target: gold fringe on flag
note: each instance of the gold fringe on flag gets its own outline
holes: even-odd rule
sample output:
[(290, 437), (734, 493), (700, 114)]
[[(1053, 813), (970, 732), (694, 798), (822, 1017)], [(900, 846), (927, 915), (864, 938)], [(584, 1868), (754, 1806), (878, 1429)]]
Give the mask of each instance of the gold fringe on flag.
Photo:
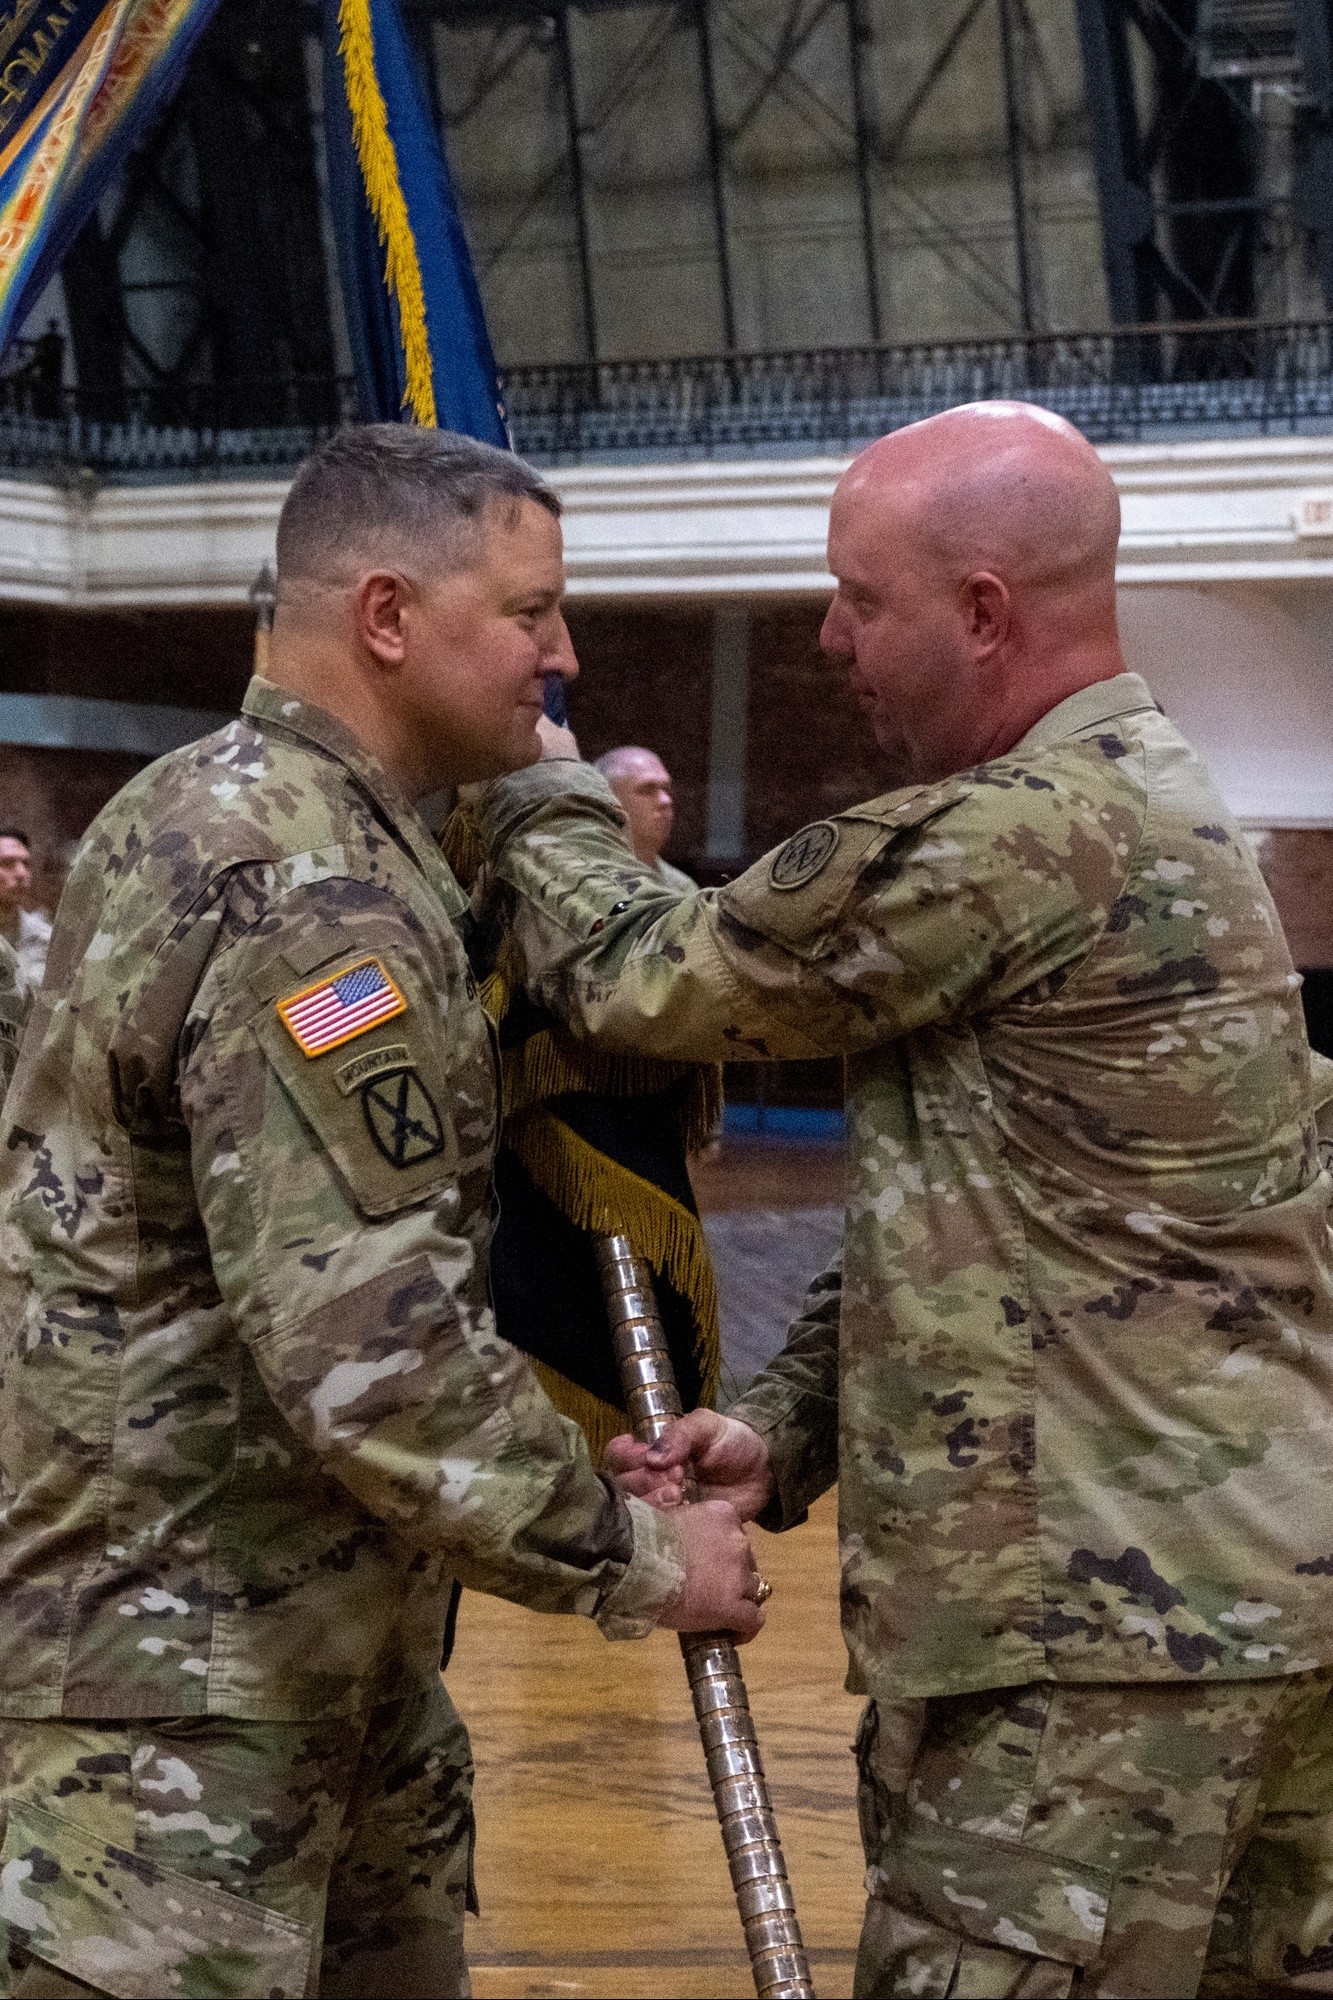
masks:
[(404, 399), (419, 426), (436, 427), (437, 417), (422, 277), (384, 100), (376, 73), (370, 0), (339, 0), (340, 46), (355, 146), (369, 203), (386, 256), (386, 283), (396, 303), (405, 359), (406, 388)]
[[(501, 1053), (504, 1140), (542, 1192), (574, 1226), (588, 1232), (621, 1231), (657, 1274), (666, 1278), (693, 1309), (702, 1404), (715, 1404), (720, 1377), (721, 1349), (715, 1280), (700, 1221), (661, 1188), (629, 1170), (582, 1139), (549, 1107), (565, 1094), (644, 1098), (688, 1079), (679, 1110), (681, 1140), (685, 1152), (699, 1151), (714, 1138), (722, 1111), (722, 1073), (718, 1067), (679, 1064), (586, 1046), (544, 1027)], [(596, 1463), (611, 1438), (627, 1429), (625, 1414), (547, 1364), (537, 1362), (536, 1373), (555, 1406), (582, 1427)], [(486, 856), (469, 806), (459, 805), (438, 835), (443, 856), (465, 891), (472, 890)], [(497, 1027), (508, 1012), (512, 986), (499, 967), (480, 983), (480, 1002)]]
[(503, 1111), (506, 1119), (567, 1093), (635, 1097), (651, 1095), (687, 1078), (690, 1084), (681, 1112), (681, 1137), (685, 1152), (698, 1152), (713, 1140), (721, 1110), (721, 1080), (717, 1068), (670, 1063), (619, 1051), (564, 1044), (545, 1028), (529, 1036), (519, 1047), (503, 1052)]
[(700, 1220), (663, 1190), (598, 1151), (548, 1110), (534, 1109), (515, 1118), (506, 1130), (506, 1142), (538, 1187), (573, 1224), (589, 1233), (623, 1233), (643, 1259), (692, 1305), (696, 1329), (696, 1355), (701, 1377), (701, 1401), (706, 1407), (715, 1404), (722, 1360), (715, 1279)]
[(439, 846), (446, 862), (464, 891), (470, 894), (486, 859), (486, 854), (474, 814), (465, 803), (453, 808), (438, 835)]

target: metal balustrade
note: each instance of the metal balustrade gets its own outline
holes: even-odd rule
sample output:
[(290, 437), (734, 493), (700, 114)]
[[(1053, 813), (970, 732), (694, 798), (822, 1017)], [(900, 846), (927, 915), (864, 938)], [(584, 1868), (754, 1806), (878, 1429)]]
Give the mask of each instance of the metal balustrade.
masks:
[[(511, 368), (505, 385), (514, 442), (529, 458), (550, 465), (846, 452), (893, 428), (958, 403), (983, 398), (1022, 398), (1059, 411), (1099, 443), (1171, 437), (1320, 433), (1333, 430), (1333, 325), (1209, 322), (1111, 332)], [(346, 379), (93, 391), (51, 387), (20, 368), (0, 378), (0, 473), (132, 482), (187, 477), (262, 477), (288, 471), (329, 430), (355, 416), (355, 389)]]

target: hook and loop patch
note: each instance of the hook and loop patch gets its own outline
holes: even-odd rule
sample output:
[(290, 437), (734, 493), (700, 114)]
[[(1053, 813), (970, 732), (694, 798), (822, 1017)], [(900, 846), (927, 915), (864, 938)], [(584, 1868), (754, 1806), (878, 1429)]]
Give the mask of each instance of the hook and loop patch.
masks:
[(277, 1001), (275, 1011), (306, 1058), (319, 1057), (408, 1010), (406, 999), (378, 957), (367, 957), (336, 974)]
[(439, 1110), (416, 1070), (410, 1067), (365, 1082), (360, 1093), (363, 1112), (371, 1138), (380, 1154), (394, 1169), (403, 1170), (435, 1157), (444, 1152), (445, 1134)]
[(839, 829), (831, 821), (820, 821), (805, 827), (786, 842), (774, 858), (769, 871), (769, 884), (772, 889), (782, 891), (799, 889), (818, 876), (829, 863), (839, 844)]

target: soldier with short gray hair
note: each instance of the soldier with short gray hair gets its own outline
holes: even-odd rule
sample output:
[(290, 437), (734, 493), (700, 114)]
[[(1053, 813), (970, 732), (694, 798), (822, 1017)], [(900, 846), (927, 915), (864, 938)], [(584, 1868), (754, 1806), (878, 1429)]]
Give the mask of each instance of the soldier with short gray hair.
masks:
[(522, 1356), (497, 1336), (486, 1290), (498, 1111), (494, 1044), (464, 947), (465, 901), (412, 801), (438, 788), (516, 768), (534, 757), (546, 675), (575, 672), (564, 619), (558, 502), (521, 461), (461, 438), (386, 425), (338, 436), (298, 473), (280, 521), (271, 678), (252, 682), (239, 720), (138, 775), (101, 814), (77, 853), (0, 1134), (0, 1228), (26, 1273), (5, 1298), (0, 1396), (0, 1994), (453, 1996), (467, 1992), (462, 1913), (471, 1893), (471, 1762), (466, 1735), (437, 1673), (455, 1581), (544, 1610), (593, 1617), (609, 1637), (639, 1636), (655, 1624), (753, 1634), (761, 1623), (753, 1561), (733, 1510), (718, 1502), (669, 1517), (595, 1475), (580, 1431), (554, 1411)]

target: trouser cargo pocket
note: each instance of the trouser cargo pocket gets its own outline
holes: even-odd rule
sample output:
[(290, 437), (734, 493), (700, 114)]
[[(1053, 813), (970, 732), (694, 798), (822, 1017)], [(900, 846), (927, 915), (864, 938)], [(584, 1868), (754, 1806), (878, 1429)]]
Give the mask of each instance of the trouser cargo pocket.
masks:
[(1066, 2000), (1079, 1968), (1093, 1963), (1101, 1947), (1113, 1877), (1105, 1870), (1066, 1861), (1026, 1846), (944, 1827), (914, 1811), (899, 1797), (892, 1800), (883, 1824), (878, 1857), (867, 1871), (868, 1901), (854, 1988), (859, 2000), (910, 1994), (917, 2000), (1056, 2000)]
[(297, 2000), (308, 1991), (314, 1935), (308, 1926), (98, 1838), (67, 1819), (28, 1803), (13, 1801), (0, 1854), (0, 1924), (28, 1954), (119, 2000), (157, 2000), (165, 1994), (200, 2000)]

